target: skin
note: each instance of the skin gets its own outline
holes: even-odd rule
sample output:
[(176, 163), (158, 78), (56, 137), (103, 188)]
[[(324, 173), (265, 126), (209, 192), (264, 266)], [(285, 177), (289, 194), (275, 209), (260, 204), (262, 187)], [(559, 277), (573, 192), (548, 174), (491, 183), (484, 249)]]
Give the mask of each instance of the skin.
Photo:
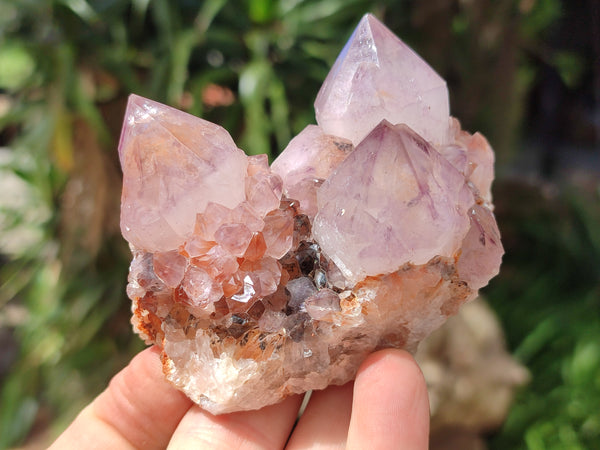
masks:
[(134, 357), (130, 364), (114, 377), (106, 390), (84, 409), (50, 448), (55, 449), (133, 449), (194, 448), (221, 449), (344, 449), (428, 449), (429, 410), (426, 386), (422, 373), (411, 355), (401, 350), (386, 349), (372, 354), (362, 363), (354, 382), (313, 392), (305, 411), (294, 427), (303, 396), (292, 396), (278, 404), (265, 407), (257, 411), (238, 412), (216, 416), (202, 410), (164, 380), (157, 348), (149, 348)]

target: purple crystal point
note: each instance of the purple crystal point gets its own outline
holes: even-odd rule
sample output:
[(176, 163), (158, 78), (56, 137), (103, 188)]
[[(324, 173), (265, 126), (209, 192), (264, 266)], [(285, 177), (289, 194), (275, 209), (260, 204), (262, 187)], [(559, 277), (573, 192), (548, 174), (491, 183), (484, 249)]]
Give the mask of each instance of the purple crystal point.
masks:
[(316, 217), (313, 232), (322, 249), (338, 266), (347, 278), (357, 281), (369, 276), (393, 272), (406, 263), (423, 264), (437, 255), (452, 257), (459, 248), (469, 226), (467, 211), (474, 202), (473, 195), (465, 183), (464, 176), (457, 170), (430, 145), (405, 125), (393, 125), (383, 120), (337, 168), (318, 191), (319, 212)]
[(121, 229), (124, 237), (138, 248), (165, 251), (177, 248), (193, 230), (197, 213), (202, 213), (210, 201), (232, 208), (244, 199), (244, 182), (247, 164), (246, 156), (239, 150), (226, 130), (217, 125), (151, 100), (131, 94), (127, 107), (119, 148), (119, 153), (124, 175), (121, 212)]
[(348, 138), (356, 145), (384, 118), (393, 124), (405, 123), (427, 140), (436, 145), (448, 142), (449, 116), (449, 100), (445, 81), (421, 58), (372, 15), (367, 14), (362, 19), (331, 70), (317, 96), (315, 107), (317, 121), (325, 133)]

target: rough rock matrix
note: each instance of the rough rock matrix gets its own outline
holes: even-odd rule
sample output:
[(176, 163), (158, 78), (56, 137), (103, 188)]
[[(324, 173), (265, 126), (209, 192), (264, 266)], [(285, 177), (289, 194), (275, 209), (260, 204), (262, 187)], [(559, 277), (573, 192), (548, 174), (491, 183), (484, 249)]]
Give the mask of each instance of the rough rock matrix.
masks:
[(450, 117), (446, 84), (425, 62), (372, 16), (364, 16), (327, 77), (315, 104), (318, 125), (308, 125), (269, 167), (266, 155), (246, 157), (222, 127), (133, 94), (129, 100), (119, 148), (124, 177), (120, 226), (133, 251), (127, 292), (133, 303), (133, 328), (148, 342), (161, 346), (166, 378), (212, 414), (254, 409), (280, 401), (285, 396), (350, 381), (366, 355), (382, 347), (402, 347), (414, 352), (419, 342), (452, 315), (498, 272), (503, 251), (492, 210), (490, 188), (493, 177), (493, 152), (483, 136), (462, 131), (458, 122)]

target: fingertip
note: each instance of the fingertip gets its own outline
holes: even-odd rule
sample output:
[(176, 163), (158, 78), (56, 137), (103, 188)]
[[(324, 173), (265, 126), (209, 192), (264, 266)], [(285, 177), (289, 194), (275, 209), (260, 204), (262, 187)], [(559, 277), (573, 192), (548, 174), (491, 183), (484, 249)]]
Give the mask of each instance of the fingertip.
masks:
[(412, 355), (405, 350), (389, 348), (377, 351), (369, 355), (360, 366), (356, 377), (357, 381), (365, 377), (369, 377), (364, 381), (376, 381), (382, 376), (392, 376), (401, 377), (412, 382), (425, 384), (424, 376), (418, 364)]
[(398, 448), (419, 449), (428, 447), (429, 419), (429, 407), (426, 384), (422, 372), (413, 357), (406, 351), (394, 349), (385, 349), (377, 352), (369, 356), (360, 367), (355, 381), (353, 407), (349, 433), (349, 448), (364, 448), (366, 444), (372, 448)]
[(353, 381), (341, 386), (330, 386), (324, 390), (313, 391), (307, 406), (300, 418), (286, 446), (286, 450), (315, 448), (324, 449), (338, 449), (345, 448), (346, 444), (351, 414), (353, 390)]

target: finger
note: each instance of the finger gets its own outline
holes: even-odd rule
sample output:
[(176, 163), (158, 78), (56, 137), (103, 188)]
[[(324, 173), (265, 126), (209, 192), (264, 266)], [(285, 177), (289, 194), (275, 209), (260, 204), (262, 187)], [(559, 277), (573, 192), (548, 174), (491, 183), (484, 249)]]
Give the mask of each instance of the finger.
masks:
[(306, 408), (294, 430), (287, 447), (288, 450), (309, 449), (332, 450), (345, 448), (351, 414), (353, 383), (351, 382), (341, 386), (331, 386), (321, 391), (314, 391)]
[(426, 385), (422, 373), (412, 356), (404, 351), (390, 349), (377, 352), (368, 357), (359, 370), (355, 382), (353, 404), (348, 437), (348, 449), (377, 449), (428, 449), (429, 407)]
[(213, 450), (226, 449), (272, 449), (283, 448), (287, 440), (296, 419), (302, 398), (301, 396), (295, 395), (278, 404), (268, 406), (256, 411), (245, 411), (219, 415), (213, 415), (197, 406), (190, 409), (178, 426), (169, 445), (172, 449), (205, 448)]
[(108, 388), (83, 410), (75, 420), (50, 448), (107, 448), (116, 449), (135, 448), (154, 449), (165, 448), (179, 422), (191, 405), (191, 401), (169, 384), (164, 378), (157, 348), (151, 348), (145, 350), (132, 359), (129, 365), (116, 375), (111, 381)]

